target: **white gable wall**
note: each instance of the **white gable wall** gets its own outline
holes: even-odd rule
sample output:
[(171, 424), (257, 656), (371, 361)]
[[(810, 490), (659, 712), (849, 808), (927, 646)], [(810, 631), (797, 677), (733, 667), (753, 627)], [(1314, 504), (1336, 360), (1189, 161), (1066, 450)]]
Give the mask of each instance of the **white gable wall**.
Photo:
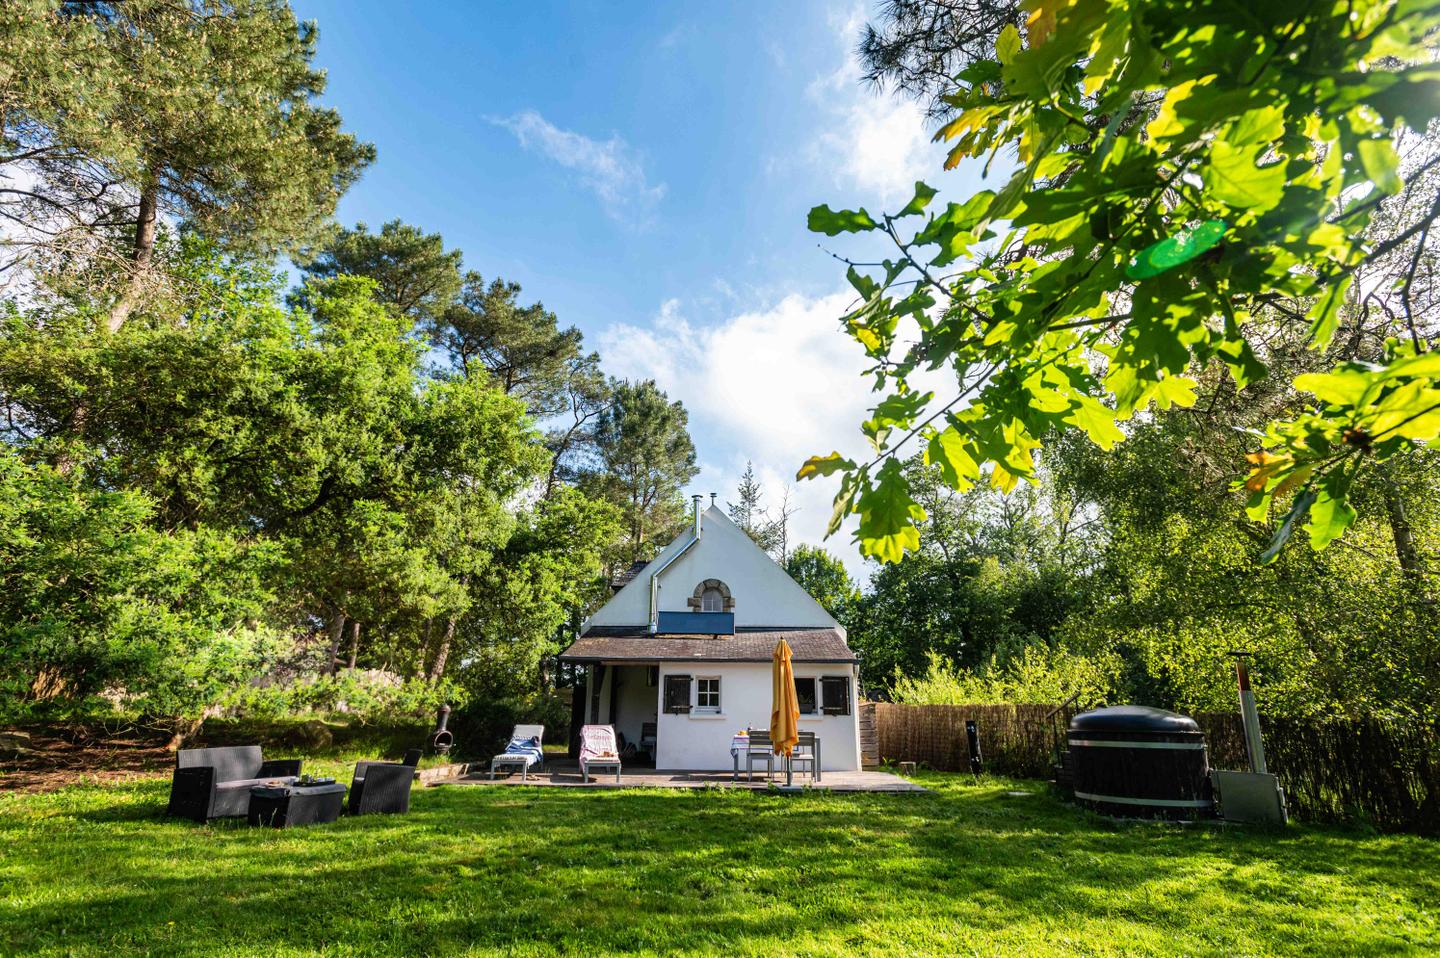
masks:
[[(697, 585), (710, 577), (724, 582), (732, 593), (736, 627), (817, 627), (843, 629), (823, 608), (716, 506), (709, 507), (702, 515), (702, 539), (661, 575), (658, 602), (659, 611), (690, 612), (687, 602)], [(587, 621), (588, 626), (639, 626), (649, 624), (650, 573), (683, 548), (692, 535), (688, 529)]]
[[(665, 675), (690, 675), (694, 679), (717, 676), (721, 681), (721, 715), (660, 713), (657, 722), (657, 769), (728, 770), (733, 768), (730, 746), (733, 734), (748, 727), (769, 730), (772, 691), (772, 669), (771, 664), (701, 661), (690, 663), (672, 662), (660, 664), (662, 689)], [(814, 732), (819, 740), (823, 771), (843, 771), (860, 769), (856, 685), (853, 666), (845, 664), (793, 664), (797, 677), (850, 676), (851, 715), (800, 715), (799, 731)], [(756, 764), (763, 775), (764, 764)], [(777, 771), (782, 767), (776, 758)]]

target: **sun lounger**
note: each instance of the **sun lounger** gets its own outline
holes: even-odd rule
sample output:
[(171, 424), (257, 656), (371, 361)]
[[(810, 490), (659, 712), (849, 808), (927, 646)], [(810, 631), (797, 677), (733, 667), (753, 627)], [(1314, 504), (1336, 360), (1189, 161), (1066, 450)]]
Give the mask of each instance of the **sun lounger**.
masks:
[(590, 769), (614, 769), (617, 783), (621, 782), (622, 763), (617, 746), (615, 729), (609, 725), (587, 725), (581, 729), (581, 746), (579, 761), (584, 782), (590, 781)]
[(544, 729), (544, 725), (517, 725), (514, 729), (509, 743), (504, 752), (493, 757), (490, 766), (490, 779), (494, 779), (497, 768), (508, 767), (512, 770), (518, 767), (522, 776), (522, 781), (528, 780), (528, 771), (531, 767), (543, 764), (543, 752), (542, 748)]

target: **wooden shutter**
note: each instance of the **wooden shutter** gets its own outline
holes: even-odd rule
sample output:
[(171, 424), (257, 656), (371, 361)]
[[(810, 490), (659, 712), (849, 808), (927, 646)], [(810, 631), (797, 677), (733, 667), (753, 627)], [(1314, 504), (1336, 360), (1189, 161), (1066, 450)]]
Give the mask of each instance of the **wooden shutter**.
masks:
[(850, 715), (850, 678), (841, 676), (827, 676), (821, 678), (822, 704), (823, 713), (829, 715)]
[(666, 675), (664, 681), (664, 712), (672, 714), (684, 714), (690, 712), (691, 688), (691, 677), (687, 675)]

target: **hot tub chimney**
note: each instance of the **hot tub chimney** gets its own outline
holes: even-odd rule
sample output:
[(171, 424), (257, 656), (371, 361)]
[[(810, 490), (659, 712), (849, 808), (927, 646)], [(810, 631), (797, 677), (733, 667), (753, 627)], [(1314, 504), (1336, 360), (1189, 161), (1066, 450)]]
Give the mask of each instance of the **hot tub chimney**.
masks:
[(1258, 715), (1248, 675), (1247, 659), (1252, 653), (1237, 650), (1230, 654), (1235, 657), (1241, 716), (1251, 772), (1265, 774), (1267, 769)]

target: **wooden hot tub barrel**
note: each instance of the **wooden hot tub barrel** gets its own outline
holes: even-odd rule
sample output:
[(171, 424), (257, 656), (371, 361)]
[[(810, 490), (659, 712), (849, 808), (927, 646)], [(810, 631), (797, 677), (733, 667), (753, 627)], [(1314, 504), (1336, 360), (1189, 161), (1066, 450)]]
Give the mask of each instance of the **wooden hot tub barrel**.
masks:
[(1081, 804), (1108, 815), (1183, 819), (1211, 817), (1213, 810), (1206, 743), (1197, 723), (1191, 718), (1168, 711), (1140, 706), (1119, 706), (1078, 714), (1070, 722), (1067, 738), (1073, 772), (1074, 796)]

